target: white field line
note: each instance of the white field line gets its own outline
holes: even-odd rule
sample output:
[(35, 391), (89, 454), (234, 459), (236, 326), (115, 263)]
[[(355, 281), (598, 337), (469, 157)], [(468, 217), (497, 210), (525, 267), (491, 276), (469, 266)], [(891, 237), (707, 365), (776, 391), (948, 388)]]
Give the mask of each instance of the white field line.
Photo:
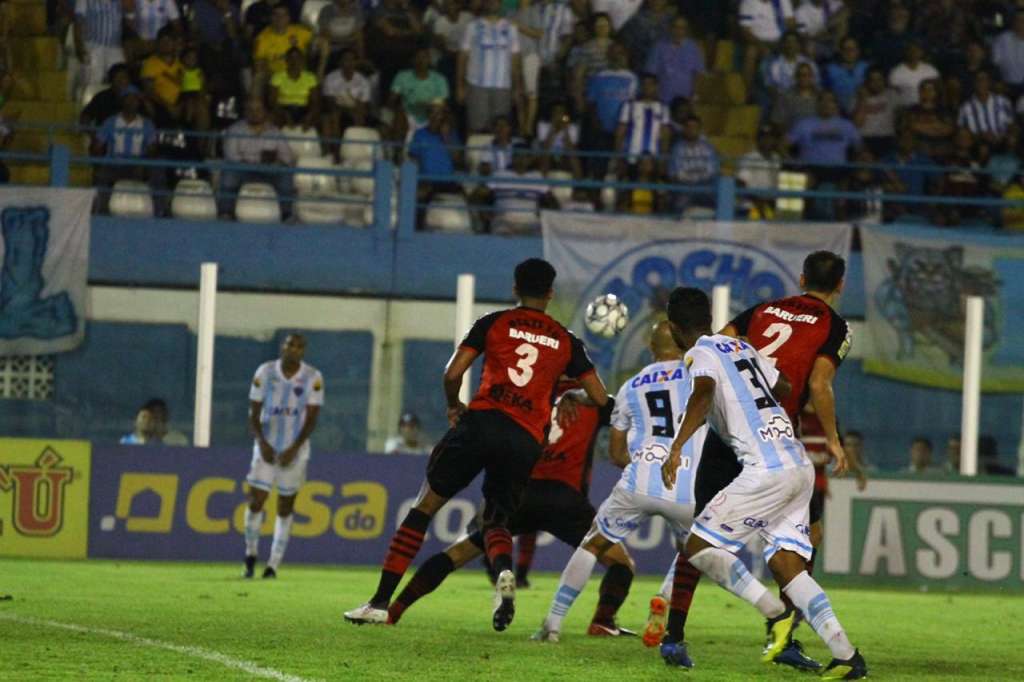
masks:
[(96, 635), (124, 641), (138, 646), (162, 649), (189, 657), (207, 660), (238, 670), (253, 676), (285, 682), (311, 682), (309, 679), (285, 673), (272, 668), (263, 667), (252, 662), (236, 658), (204, 647), (180, 645), (135, 635), (130, 633), (102, 628), (87, 627), (75, 624), (10, 614), (0, 613), (0, 619), (25, 625), (54, 628), (91, 635)]

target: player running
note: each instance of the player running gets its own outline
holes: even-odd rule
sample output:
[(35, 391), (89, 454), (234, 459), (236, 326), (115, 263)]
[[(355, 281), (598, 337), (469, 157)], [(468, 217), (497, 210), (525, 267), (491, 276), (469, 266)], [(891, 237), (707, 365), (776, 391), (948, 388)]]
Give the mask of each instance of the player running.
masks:
[[(512, 568), (512, 540), (507, 524), (520, 504), (532, 470), (540, 456), (549, 424), (556, 383), (562, 374), (578, 379), (586, 394), (601, 408), (609, 399), (581, 341), (544, 311), (552, 299), (555, 270), (547, 261), (534, 258), (522, 262), (515, 268), (515, 292), (521, 306), (486, 315), (476, 322), (449, 361), (443, 377), (451, 428), (433, 450), (427, 465), (426, 486), (393, 537), (384, 561), (378, 588), (368, 603), (345, 613), (346, 620), (356, 623), (384, 623), (387, 619), (387, 608), (400, 580), (421, 547), (430, 520), (448, 500), (471, 483), (480, 472), (484, 471), (482, 535), (487, 558), (498, 575), (492, 625), (496, 631), (506, 630), (514, 615), (515, 577)], [(457, 397), (465, 373), (479, 354), (485, 356), (480, 388), (468, 408)]]
[(262, 575), (263, 578), (275, 578), (289, 541), (295, 497), (304, 482), (310, 453), (309, 439), (315, 428), (324, 397), (324, 383), (321, 373), (314, 367), (304, 362), (306, 339), (300, 334), (288, 334), (282, 344), (279, 360), (263, 363), (256, 371), (250, 390), (249, 423), (255, 439), (251, 468), (246, 480), (249, 487), (244, 519), (245, 529), (245, 578), (253, 578), (258, 552), (259, 537), (264, 515), (263, 508), (268, 495), (276, 484), (278, 495), (278, 506), (270, 557)]
[[(867, 676), (866, 662), (848, 639), (823, 590), (805, 569), (810, 556), (809, 505), (813, 490), (814, 470), (781, 403), (793, 388), (776, 367), (747, 342), (711, 332), (710, 301), (699, 289), (679, 288), (671, 293), (668, 306), (673, 335), (685, 354), (694, 383), (682, 423), (661, 470), (665, 488), (688, 487), (690, 481), (677, 479), (678, 466), (687, 459), (686, 446), (705, 422), (735, 452), (742, 465), (741, 473), (706, 506), (694, 523), (684, 550), (693, 566), (731, 592), (755, 606), (769, 622), (771, 630), (789, 629), (785, 621), (790, 609), (751, 574), (735, 554), (756, 534), (764, 540), (766, 561), (780, 586), (832, 652), (833, 659), (822, 675), (827, 679), (856, 679)], [(842, 474), (847, 466), (840, 446), (829, 449), (835, 460), (835, 473)]]
[[(564, 429), (553, 418), (548, 444), (541, 459), (534, 468), (521, 505), (509, 520), (509, 533), (520, 538), (545, 530), (571, 547), (578, 547), (590, 529), (596, 512), (587, 497), (591, 475), (594, 444), (598, 430), (608, 424), (614, 402), (610, 400), (603, 408), (581, 406), (576, 409), (576, 419)], [(388, 623), (396, 624), (413, 603), (435, 590), (450, 573), (483, 554), (483, 536), (473, 523), (467, 536), (426, 560), (388, 608)], [(615, 636), (632, 633), (616, 626), (615, 615), (628, 594), (634, 574), (633, 562), (622, 545), (617, 545), (602, 557), (602, 563), (608, 567), (601, 585), (599, 602), (587, 633), (593, 636)], [(575, 383), (562, 382), (559, 393), (576, 388)]]
[[(623, 474), (609, 496), (598, 509), (593, 527), (571, 557), (563, 572), (549, 612), (533, 639), (554, 642), (559, 640), (562, 621), (588, 580), (595, 564), (600, 558), (620, 544), (648, 518), (655, 515), (663, 517), (674, 531), (678, 547), (682, 547), (693, 519), (692, 489), (689, 483), (700, 455), (701, 435), (686, 445), (684, 458), (678, 463), (680, 484), (674, 491), (667, 490), (661, 482), (660, 465), (668, 456), (678, 421), (690, 392), (690, 377), (683, 361), (683, 353), (673, 340), (668, 323), (663, 321), (654, 327), (650, 344), (655, 361), (624, 383), (616, 397), (609, 443), (610, 456), (614, 464), (624, 467)], [(683, 645), (672, 652), (680, 666), (691, 667)]]
[[(745, 338), (780, 371), (792, 385), (792, 392), (779, 403), (797, 429), (802, 408), (810, 400), (816, 411), (824, 436), (823, 450), (826, 456), (846, 460), (837, 429), (832, 384), (836, 371), (849, 351), (851, 339), (847, 323), (833, 308), (843, 288), (846, 261), (827, 250), (809, 254), (804, 261), (800, 284), (804, 294), (757, 305), (740, 314), (720, 332), (726, 336)], [(738, 476), (742, 468), (735, 453), (712, 432), (707, 439), (696, 479), (695, 490), (697, 513), (728, 484)], [(785, 592), (780, 589), (780, 595), (789, 609), (781, 627), (769, 628), (769, 640), (762, 656), (762, 661), (783, 664), (806, 670), (817, 670), (821, 665), (805, 655), (799, 642), (791, 638), (798, 616)], [(810, 513), (812, 547), (817, 547), (821, 538), (821, 519), (824, 495), (812, 497)], [(808, 573), (813, 571), (813, 552), (808, 562)], [(859, 464), (854, 463), (853, 468), (859, 471)]]

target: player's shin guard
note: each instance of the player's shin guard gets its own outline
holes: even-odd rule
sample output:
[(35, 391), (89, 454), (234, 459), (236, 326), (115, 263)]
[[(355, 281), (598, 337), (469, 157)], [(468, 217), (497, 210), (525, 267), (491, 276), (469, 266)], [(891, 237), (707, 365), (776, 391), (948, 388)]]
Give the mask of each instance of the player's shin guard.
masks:
[(431, 557), (422, 564), (409, 582), (388, 609), (389, 623), (397, 624), (405, 611), (419, 599), (434, 591), (455, 568), (454, 564), (449, 556), (442, 552)]
[(754, 606), (767, 618), (773, 618), (785, 612), (785, 607), (781, 601), (767, 590), (765, 586), (756, 579), (739, 559), (725, 550), (714, 547), (707, 547), (689, 558), (689, 562), (699, 570), (724, 588)]
[(507, 528), (500, 526), (496, 526), (487, 529), (484, 533), (484, 543), (486, 556), (496, 576), (507, 570), (512, 570), (513, 566), (512, 557), (512, 537)]
[(277, 570), (281, 562), (286, 551), (290, 536), (290, 532), (293, 520), (293, 514), (285, 516), (279, 516), (276, 518), (273, 539), (270, 556), (267, 566), (275, 571)]
[(518, 538), (518, 550), (515, 570), (517, 581), (521, 582), (526, 579), (532, 564), (537, 542), (537, 533), (522, 534)]
[(800, 573), (785, 586), (784, 590), (793, 602), (805, 616), (806, 621), (825, 643), (831, 651), (834, 658), (845, 661), (854, 655), (855, 650), (838, 620), (825, 593), (812, 577), (806, 571)]
[(253, 512), (247, 505), (244, 512), (244, 536), (245, 540), (246, 556), (257, 556), (260, 532), (264, 516), (263, 511), (257, 512)]
[(685, 625), (694, 593), (700, 578), (700, 572), (681, 551), (677, 555), (673, 575), (673, 581), (671, 595), (667, 634), (665, 641), (671, 643), (682, 642), (685, 638)]
[(381, 575), (377, 590), (369, 602), (377, 608), (386, 608), (403, 576), (422, 545), (431, 517), (418, 509), (413, 508), (408, 513), (393, 537), (383, 563)]
[(599, 601), (592, 622), (610, 627), (614, 625), (615, 617), (628, 594), (634, 576), (633, 572), (628, 565), (616, 563), (610, 566), (607, 570), (600, 586), (599, 595)]
[(596, 562), (596, 555), (581, 547), (576, 549), (563, 571), (557, 590), (545, 621), (546, 630), (558, 632), (561, 630), (561, 623), (570, 608), (590, 577)]

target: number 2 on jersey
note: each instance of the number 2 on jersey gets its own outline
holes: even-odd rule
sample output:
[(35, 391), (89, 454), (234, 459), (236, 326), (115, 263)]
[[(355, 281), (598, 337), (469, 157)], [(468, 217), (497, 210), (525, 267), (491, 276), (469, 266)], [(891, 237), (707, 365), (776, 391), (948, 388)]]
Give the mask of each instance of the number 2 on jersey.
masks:
[(509, 367), (507, 370), (509, 378), (513, 384), (520, 388), (525, 386), (532, 380), (534, 373), (533, 366), (536, 362), (538, 358), (538, 349), (534, 346), (528, 343), (522, 343), (515, 350), (516, 355), (520, 358), (516, 366), (519, 370)]
[(759, 350), (760, 353), (766, 357), (774, 360), (773, 356), (776, 351), (787, 342), (793, 332), (792, 326), (786, 323), (774, 323), (765, 329), (763, 333), (764, 337), (769, 338), (776, 337), (773, 341)]

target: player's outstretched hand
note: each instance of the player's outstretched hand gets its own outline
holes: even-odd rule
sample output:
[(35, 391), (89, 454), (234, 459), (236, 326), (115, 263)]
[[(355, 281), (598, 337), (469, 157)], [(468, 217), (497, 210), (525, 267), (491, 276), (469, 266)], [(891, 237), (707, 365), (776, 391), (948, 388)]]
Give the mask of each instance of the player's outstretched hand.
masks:
[(279, 457), (279, 464), (282, 468), (286, 468), (292, 464), (298, 453), (298, 449), (292, 446), (282, 452)]
[(468, 409), (464, 403), (460, 402), (458, 404), (447, 409), (447, 415), (450, 427), (454, 427), (461, 417)]
[(672, 489), (675, 485), (677, 476), (677, 472), (680, 464), (681, 452), (673, 446), (670, 456), (663, 462), (661, 473), (662, 481), (666, 489)]
[(837, 477), (843, 476), (848, 471), (848, 461), (847, 456), (842, 446), (839, 442), (828, 442), (827, 447), (829, 454), (834, 459), (832, 474)]
[(259, 448), (262, 459), (269, 464), (274, 464), (275, 458), (275, 453), (273, 449), (267, 441), (262, 438), (259, 442)]

